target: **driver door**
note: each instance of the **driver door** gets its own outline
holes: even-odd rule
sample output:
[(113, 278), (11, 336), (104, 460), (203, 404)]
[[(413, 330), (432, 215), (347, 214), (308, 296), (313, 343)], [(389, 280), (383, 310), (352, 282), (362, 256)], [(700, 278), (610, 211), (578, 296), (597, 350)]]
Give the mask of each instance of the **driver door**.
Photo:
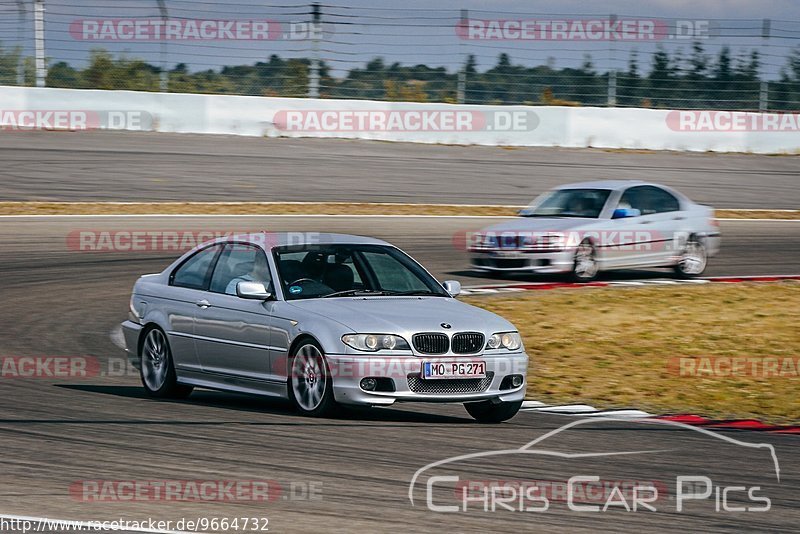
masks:
[(261, 381), (272, 379), (270, 360), (270, 331), (271, 315), (265, 301), (240, 298), (236, 294), (236, 283), (243, 281), (261, 281), (273, 292), (267, 259), (262, 249), (252, 245), (241, 243), (228, 243), (217, 261), (203, 305), (198, 307), (195, 317), (195, 342), (202, 371), (224, 381), (251, 380)]

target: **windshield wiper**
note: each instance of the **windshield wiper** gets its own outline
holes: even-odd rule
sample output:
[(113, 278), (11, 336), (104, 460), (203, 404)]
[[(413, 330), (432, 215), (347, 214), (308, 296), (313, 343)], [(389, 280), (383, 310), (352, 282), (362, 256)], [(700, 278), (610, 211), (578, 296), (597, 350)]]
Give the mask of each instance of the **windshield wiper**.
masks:
[(405, 296), (433, 296), (442, 297), (446, 296), (442, 294), (424, 290), (412, 290), (408, 291), (392, 291), (388, 293), (392, 295)]
[(365, 295), (363, 296), (385, 295), (390, 293), (385, 291), (364, 289), (352, 289), (348, 290), (345, 290), (332, 293), (322, 296), (321, 298), (341, 297), (348, 296), (358, 296)]

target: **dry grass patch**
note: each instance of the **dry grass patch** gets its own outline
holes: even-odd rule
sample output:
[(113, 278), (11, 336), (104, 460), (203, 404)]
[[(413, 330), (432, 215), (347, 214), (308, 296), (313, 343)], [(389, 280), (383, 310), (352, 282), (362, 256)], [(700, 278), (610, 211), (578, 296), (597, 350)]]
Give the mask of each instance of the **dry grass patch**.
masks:
[(583, 402), (604, 408), (635, 407), (655, 413), (688, 412), (717, 417), (755, 417), (775, 422), (800, 422), (800, 379), (781, 377), (686, 378), (669, 369), (670, 359), (676, 357), (800, 357), (800, 282), (788, 281), (779, 283), (717, 284), (678, 287), (570, 289), (531, 293), (517, 297), (472, 297), (465, 300), (506, 317), (520, 328), (531, 362), (528, 397), (555, 404)]
[[(150, 203), (122, 202), (59, 202), (26, 201), (22, 202), (0, 202), (0, 215), (138, 215), (143, 214), (190, 215), (402, 215), (475, 216), (489, 216), (514, 217), (520, 209), (512, 206), (380, 203), (314, 202), (287, 203), (277, 202), (154, 202)], [(764, 210), (717, 210), (717, 218), (739, 218), (800, 219), (800, 210), (788, 211)]]

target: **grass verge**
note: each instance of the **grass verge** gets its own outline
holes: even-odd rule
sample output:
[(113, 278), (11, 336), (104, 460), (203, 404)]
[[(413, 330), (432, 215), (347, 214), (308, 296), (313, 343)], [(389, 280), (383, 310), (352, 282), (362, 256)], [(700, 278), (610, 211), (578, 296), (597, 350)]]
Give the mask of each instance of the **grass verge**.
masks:
[[(747, 371), (736, 372), (739, 376), (720, 376), (703, 366), (714, 358), (742, 357), (800, 359), (800, 282), (787, 281), (767, 284), (713, 284), (689, 286), (619, 289), (604, 288), (537, 292), (515, 297), (473, 296), (464, 300), (504, 316), (520, 328), (530, 360), (528, 397), (550, 403), (587, 403), (600, 408), (634, 407), (654, 413), (693, 413), (722, 418), (755, 418), (777, 423), (800, 423), (800, 381), (795, 368), (780, 367), (785, 376), (743, 376)], [(675, 357), (700, 358), (690, 360), (699, 364), (692, 376), (681, 376)], [(724, 364), (720, 374), (729, 374)]]
[[(469, 216), (493, 216), (514, 217), (519, 209), (513, 206), (379, 203), (315, 202), (284, 203), (280, 202), (156, 202), (149, 203), (123, 202), (63, 202), (26, 201), (22, 202), (0, 202), (0, 215), (137, 215), (142, 214), (189, 215), (408, 215)], [(716, 210), (717, 218), (765, 219), (800, 219), (800, 210)]]

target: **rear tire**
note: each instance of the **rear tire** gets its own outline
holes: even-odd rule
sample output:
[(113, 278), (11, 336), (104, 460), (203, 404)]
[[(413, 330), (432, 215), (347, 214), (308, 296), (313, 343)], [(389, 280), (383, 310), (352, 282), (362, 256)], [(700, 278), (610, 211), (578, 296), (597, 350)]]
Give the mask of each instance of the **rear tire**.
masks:
[(695, 236), (690, 236), (685, 245), (678, 262), (674, 267), (674, 271), (679, 278), (690, 279), (700, 276), (706, 270), (708, 257), (706, 248), (702, 241)]
[(179, 384), (177, 380), (177, 375), (174, 368), (170, 347), (165, 333), (159, 327), (153, 327), (145, 332), (145, 337), (139, 352), (140, 362), (140, 375), (146, 394), (151, 397), (160, 398), (182, 399), (187, 397), (193, 392), (193, 387)]
[(296, 410), (303, 415), (314, 417), (322, 417), (332, 414), (337, 406), (333, 393), (333, 379), (321, 348), (317, 343), (309, 339), (299, 345), (290, 359), (289, 366), (288, 389), (289, 397)]
[(498, 404), (488, 401), (468, 403), (463, 404), (466, 410), (477, 422), (485, 424), (496, 424), (511, 419), (517, 414), (521, 407), (523, 401), (511, 402), (502, 402)]

